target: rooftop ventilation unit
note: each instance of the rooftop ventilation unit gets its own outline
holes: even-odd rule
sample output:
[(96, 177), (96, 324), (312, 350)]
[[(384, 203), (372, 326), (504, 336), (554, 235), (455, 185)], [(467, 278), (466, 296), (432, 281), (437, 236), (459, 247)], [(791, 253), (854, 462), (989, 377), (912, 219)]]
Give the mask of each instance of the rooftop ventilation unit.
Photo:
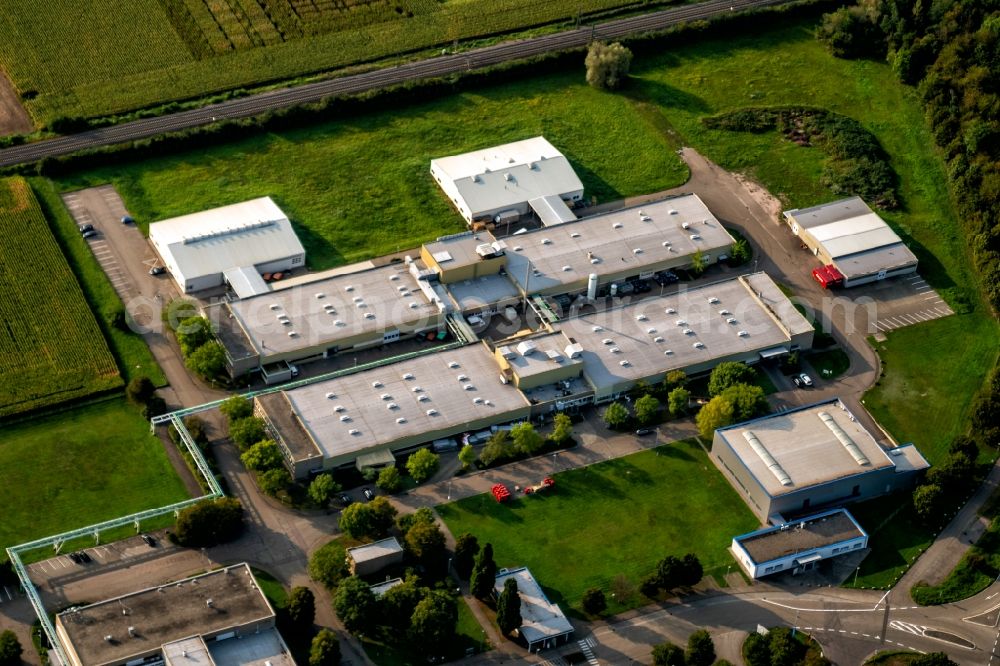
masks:
[(659, 343), (660, 343), (664, 342), (664, 338), (662, 336), (658, 336), (654, 338), (654, 342)]
[(619, 229), (623, 228), (623, 224), (619, 222), (616, 222), (612, 224), (614, 230), (615, 229)]
[(694, 333), (693, 329), (687, 328), (682, 332), (686, 335), (693, 335)]
[(272, 303), (269, 307), (272, 311), (278, 310), (280, 309), (280, 305), (276, 303)]
[(678, 213), (678, 211), (674, 209), (669, 209), (668, 212), (669, 215), (677, 215)]
[(565, 265), (561, 267), (563, 272), (568, 272), (572, 271), (572, 267), (568, 265)]
[(686, 320), (682, 319), (679, 319), (674, 323), (678, 326), (686, 326), (687, 324)]
[(334, 411), (339, 413), (345, 411), (346, 408), (342, 405), (337, 404), (334, 408)]
[(335, 393), (331, 392), (327, 392), (329, 393), (326, 393), (326, 398), (329, 399), (334, 399), (337, 397)]
[(335, 307), (331, 304), (330, 303), (326, 303), (323, 307), (328, 312), (334, 311)]
[(413, 301), (408, 304), (409, 309), (417, 309), (419, 308), (419, 304), (417, 302)]
[(346, 423), (351, 421), (351, 417), (347, 415), (342, 415), (339, 420)]
[(298, 337), (298, 333), (295, 331), (289, 331), (287, 334), (289, 338), (293, 338)]
[(398, 404), (393, 402), (389, 402), (386, 406), (388, 410), (394, 410), (399, 408)]
[(581, 236), (581, 234), (577, 232), (574, 232), (569, 235), (573, 238), (580, 238)]
[(523, 251), (523, 247), (521, 246), (514, 246), (513, 250), (518, 252)]
[(385, 393), (384, 393), (380, 396), (382, 400), (391, 400), (392, 398), (391, 394)]
[(609, 338), (606, 338), (601, 341), (605, 345), (613, 345), (614, 343), (613, 339)]
[(475, 386), (471, 384), (466, 384), (461, 388), (466, 391), (471, 391), (475, 390)]
[(594, 325), (592, 328), (593, 333), (594, 332), (600, 332), (604, 330), (603, 327), (598, 325)]
[(412, 393), (419, 393), (423, 391), (422, 387), (418, 385), (411, 388)]
[(346, 292), (350, 292), (354, 291), (354, 286), (350, 285), (346, 285), (344, 288), (344, 289)]
[(403, 424), (407, 423), (407, 419), (404, 417), (400, 417), (396, 419), (396, 423), (399, 424)]
[(468, 379), (467, 375), (463, 374), (460, 374), (457, 376), (457, 380), (461, 382), (469, 380)]
[(372, 382), (372, 387), (375, 388), (381, 388), (384, 384), (380, 381), (377, 380)]
[(447, 366), (451, 369), (456, 369), (460, 367), (458, 363), (455, 361), (450, 361)]
[(484, 400), (482, 397), (476, 397), (472, 400), (474, 404), (483, 404)]
[(321, 292), (317, 292), (315, 295), (316, 300), (317, 299), (321, 299), (325, 298), (325, 294)]
[(374, 320), (375, 318), (375, 314), (370, 312), (366, 313), (365, 312), (364, 318), (368, 320)]
[(652, 220), (651, 216), (646, 215), (642, 215), (640, 219), (644, 222), (651, 222)]
[(414, 379), (414, 375), (411, 373), (405, 373), (402, 375), (402, 379), (406, 380), (410, 380)]
[(543, 238), (541, 241), (541, 244), (544, 245), (548, 245), (552, 244), (552, 241), (551, 240), (547, 238)]
[(354, 296), (352, 299), (354, 303), (363, 303), (363, 298), (359, 296)]
[(430, 397), (426, 394), (422, 394), (418, 396), (418, 402), (426, 402), (430, 401)]
[(668, 314), (673, 315), (671, 314), (676, 314), (676, 309), (671, 307), (669, 307), (665, 309), (665, 313)]
[(627, 360), (623, 360), (619, 362), (619, 365), (622, 367), (626, 367), (630, 366), (630, 362)]
[(670, 349), (664, 350), (664, 355), (669, 356), (673, 354), (673, 351)]
[(599, 264), (600, 263), (600, 259), (596, 257), (592, 257), (591, 259), (590, 257), (590, 263), (593, 265)]
[(398, 274), (394, 274), (389, 277), (390, 282), (391, 281), (397, 281), (401, 278), (400, 277)]
[(335, 325), (335, 326), (340, 327), (346, 326), (345, 322), (341, 320), (338, 319), (334, 321)]
[(638, 255), (643, 253), (643, 252), (642, 248), (634, 248), (632, 251), (634, 255)]
[(707, 300), (709, 304), (718, 304), (720, 300), (716, 297), (711, 297)]
[(654, 335), (657, 331), (657, 329), (653, 327), (651, 327), (647, 329), (647, 333), (652, 335), (653, 333)]
[(403, 285), (401, 285), (397, 287), (397, 289), (399, 292), (403, 292), (408, 290), (407, 286)]
[(636, 320), (639, 321), (648, 321), (648, 317), (643, 313), (639, 313), (641, 314), (636, 315)]
[(360, 433), (361, 432), (357, 429), (353, 428), (348, 431), (350, 435), (355, 436), (359, 435)]
[(722, 316), (728, 316), (732, 313), (726, 309), (722, 309), (718, 311), (718, 314)]
[(736, 324), (737, 322), (736, 318), (732, 317), (728, 317), (725, 321), (729, 324)]
[(739, 332), (738, 330), (738, 336), (741, 337), (748, 337), (749, 335), (748, 331), (744, 330), (740, 330)]
[(700, 342), (695, 342), (692, 346), (697, 349), (701, 349), (705, 346), (702, 342), (698, 341)]
[(701, 240), (701, 236), (698, 234), (691, 234), (690, 237), (690, 239), (694, 241)]
[(609, 350), (610, 353), (615, 354), (620, 353), (620, 348), (618, 347), (611, 347)]
[(660, 244), (662, 244), (662, 246), (667, 248), (671, 247), (671, 242), (669, 241), (664, 241)]
[(429, 409), (425, 412), (427, 416), (434, 416), (438, 414), (438, 410), (431, 408), (433, 409)]
[(690, 224), (687, 222), (683, 222), (682, 224), (682, 228), (686, 230), (690, 228)]

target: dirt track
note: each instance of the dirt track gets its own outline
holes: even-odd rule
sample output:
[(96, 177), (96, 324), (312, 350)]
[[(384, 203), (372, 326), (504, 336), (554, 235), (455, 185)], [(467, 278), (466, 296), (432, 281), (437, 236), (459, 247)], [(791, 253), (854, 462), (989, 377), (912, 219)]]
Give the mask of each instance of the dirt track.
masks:
[(0, 70), (0, 136), (26, 133), (31, 132), (34, 128), (32, 121), (21, 103), (13, 86), (3, 70)]

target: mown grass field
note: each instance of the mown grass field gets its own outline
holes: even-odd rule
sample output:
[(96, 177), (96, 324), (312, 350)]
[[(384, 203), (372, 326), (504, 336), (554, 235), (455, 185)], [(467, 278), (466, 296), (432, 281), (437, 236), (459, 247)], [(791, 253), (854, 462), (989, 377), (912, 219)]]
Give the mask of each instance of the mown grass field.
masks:
[(498, 504), (488, 493), (435, 508), (455, 537), (467, 531), (477, 536), (480, 544), (492, 542), (499, 567), (528, 566), (553, 601), (580, 611), (582, 592), (591, 587), (601, 587), (608, 597), (610, 613), (618, 612), (648, 602), (636, 589), (644, 577), (652, 572), (660, 559), (667, 555), (698, 554), (707, 575), (725, 573), (728, 565), (736, 566), (727, 550), (733, 536), (753, 530), (760, 524), (695, 442), (684, 441), (557, 475), (554, 492), (533, 497), (519, 496), (510, 503)]
[(71, 270), (50, 231), (40, 208), (27, 182), (19, 178), (0, 180), (0, 295), (0, 377), (0, 417), (14, 414), (120, 387), (123, 379)]
[(188, 498), (184, 486), (171, 467), (160, 441), (149, 434), (149, 424), (123, 399), (116, 399), (24, 423), (5, 426), (0, 434), (0, 505), (3, 509), (3, 518), (0, 522), (0, 548), (150, 508), (162, 506)]
[(9, 0), (0, 14), (0, 65), (8, 73), (36, 121), (43, 124), (59, 116), (104, 116), (229, 90), (282, 80), (422, 50), (431, 55), (431, 48), (459, 41), (518, 31), (560, 22), (572, 25), (578, 15), (653, 4), (634, 0), (495, 0), (485, 3), (462, 0), (374, 0), (331, 3), (300, 0), (231, 0), (225, 3), (200, 0), (59, 0), (42, 4), (25, 0)]

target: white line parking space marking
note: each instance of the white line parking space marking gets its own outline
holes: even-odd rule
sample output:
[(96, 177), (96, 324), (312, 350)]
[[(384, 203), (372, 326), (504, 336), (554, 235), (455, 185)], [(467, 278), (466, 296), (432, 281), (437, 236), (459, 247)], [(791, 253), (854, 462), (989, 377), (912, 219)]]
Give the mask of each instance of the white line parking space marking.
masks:
[(13, 595), (10, 588), (5, 586), (5, 588), (4, 589), (7, 595), (9, 600), (13, 600)]

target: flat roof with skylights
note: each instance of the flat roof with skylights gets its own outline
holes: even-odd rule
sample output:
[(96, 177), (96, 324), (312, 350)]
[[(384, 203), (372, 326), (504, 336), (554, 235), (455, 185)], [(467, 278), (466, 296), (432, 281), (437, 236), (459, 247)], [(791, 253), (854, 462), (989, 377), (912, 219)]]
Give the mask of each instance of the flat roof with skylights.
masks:
[(677, 369), (702, 369), (733, 356), (743, 361), (775, 346), (789, 352), (794, 339), (804, 339), (807, 346), (811, 344), (812, 327), (765, 273), (757, 273), (656, 298), (644, 299), (625, 306), (560, 321), (556, 327), (583, 347), (584, 374), (599, 394), (614, 387)]
[(414, 444), (422, 443), (425, 433), (431, 440), (444, 431), (460, 432), (480, 422), (496, 423), (526, 417), (530, 406), (528, 400), (514, 386), (501, 384), (498, 377), (499, 369), (490, 351), (483, 344), (473, 344), (461, 348), (417, 357), (412, 359), (283, 392), (292, 411), (326, 459), (341, 458), (382, 446), (390, 448), (412, 440)]
[(770, 496), (775, 497), (810, 487), (878, 469), (896, 467), (893, 459), (840, 401), (834, 400), (764, 417), (718, 430), (717, 434), (727, 443), (742, 463)]
[(497, 348), (514, 372), (522, 379), (552, 371), (555, 367), (578, 366), (582, 367), (583, 362), (579, 355), (583, 352), (578, 346), (575, 355), (571, 343), (562, 331), (533, 337), (519, 341), (510, 341)]
[(429, 299), (422, 289), (427, 287), (426, 283), (420, 284), (404, 264), (392, 264), (356, 273), (335, 276), (289, 289), (281, 290), (230, 303), (229, 307), (253, 348), (263, 357), (323, 345), (335, 346), (338, 341), (369, 335), (376, 337), (396, 327), (426, 320), (429, 326), (435, 324), (441, 309)]
[(734, 240), (696, 194), (689, 194), (521, 234), (507, 239), (507, 269), (511, 277), (530, 293), (548, 292), (563, 285), (578, 284), (593, 274), (603, 277), (625, 273), (636, 274), (661, 264), (664, 268), (689, 264), (691, 256), (700, 250), (715, 259), (719, 254), (728, 252)]

